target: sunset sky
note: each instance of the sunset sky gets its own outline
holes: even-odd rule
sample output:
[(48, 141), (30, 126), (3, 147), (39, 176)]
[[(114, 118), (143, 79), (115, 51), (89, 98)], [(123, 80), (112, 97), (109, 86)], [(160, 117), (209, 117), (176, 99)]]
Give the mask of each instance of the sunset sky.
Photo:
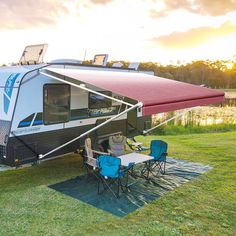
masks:
[(185, 62), (202, 59), (229, 59), (236, 58), (236, 0), (110, 0), (27, 0), (23, 1), (15, 0), (0, 0), (0, 64), (18, 61), (25, 46), (31, 44), (48, 43), (49, 47), (45, 57), (46, 62), (58, 58), (66, 58), (83, 59), (86, 51), (86, 59), (92, 59), (94, 54), (103, 53), (109, 53), (109, 60), (150, 61), (165, 63), (174, 63), (178, 60)]

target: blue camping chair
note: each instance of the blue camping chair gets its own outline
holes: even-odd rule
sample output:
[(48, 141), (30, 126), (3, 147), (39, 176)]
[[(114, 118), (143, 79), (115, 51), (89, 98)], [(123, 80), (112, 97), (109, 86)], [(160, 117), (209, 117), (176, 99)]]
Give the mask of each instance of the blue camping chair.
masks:
[[(100, 191), (100, 182), (102, 182), (103, 186), (103, 191), (109, 189), (115, 197), (119, 198), (120, 188), (124, 193), (128, 188), (128, 170), (129, 170), (133, 167), (134, 163), (130, 163), (128, 167), (124, 168), (122, 168), (121, 164), (121, 160), (117, 157), (110, 156), (106, 155), (102, 155), (97, 158), (97, 164), (99, 169), (99, 173), (100, 177), (98, 183), (98, 193), (99, 195), (102, 191)], [(117, 184), (117, 189), (116, 194), (114, 191), (112, 187), (115, 184)], [(121, 183), (123, 179), (125, 179), (125, 183)]]
[(168, 144), (165, 142), (161, 140), (152, 140), (151, 142), (150, 149), (150, 153), (149, 155), (153, 157), (153, 159), (146, 163), (142, 171), (140, 172), (144, 175), (146, 172), (147, 174), (147, 178), (149, 178), (149, 174), (151, 173), (154, 175), (158, 174), (160, 172), (161, 174), (165, 174), (165, 170), (167, 153)]

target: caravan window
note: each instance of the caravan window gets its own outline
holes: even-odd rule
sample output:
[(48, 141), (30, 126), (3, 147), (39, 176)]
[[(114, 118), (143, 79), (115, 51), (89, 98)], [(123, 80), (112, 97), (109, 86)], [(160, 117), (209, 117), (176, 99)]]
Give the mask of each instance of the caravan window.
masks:
[(43, 110), (44, 108), (43, 114), (44, 124), (54, 124), (68, 122), (70, 118), (70, 87), (69, 85), (61, 84), (46, 84), (43, 89), (44, 95), (44, 105)]
[[(111, 99), (105, 97), (101, 95), (95, 94), (90, 92), (89, 95), (89, 109), (95, 109), (108, 108), (112, 106), (112, 102)], [(99, 92), (101, 93), (108, 96), (112, 97), (112, 93), (109, 91), (102, 91), (104, 92)]]

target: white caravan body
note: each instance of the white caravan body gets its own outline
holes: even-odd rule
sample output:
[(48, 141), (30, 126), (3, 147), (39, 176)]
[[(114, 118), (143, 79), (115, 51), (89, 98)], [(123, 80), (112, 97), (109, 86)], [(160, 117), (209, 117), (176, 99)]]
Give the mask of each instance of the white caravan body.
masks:
[[(113, 100), (110, 108), (101, 108), (95, 109), (96, 105), (95, 103), (93, 109), (89, 109), (89, 100), (90, 92), (85, 91), (78, 88), (59, 81), (40, 73), (40, 69), (45, 68), (71, 68), (85, 70), (96, 70), (121, 71), (133, 73), (139, 73), (139, 71), (93, 66), (87, 66), (64, 63), (60, 62), (59, 64), (51, 64), (25, 65), (0, 68), (0, 158), (1, 162), (12, 166), (29, 162), (37, 161), (40, 154), (44, 154), (70, 140), (87, 131), (125, 109), (124, 105), (118, 102)], [(69, 97), (69, 117), (63, 122), (58, 122), (46, 123), (44, 114), (45, 104), (45, 88), (53, 85), (60, 88), (68, 85)], [(137, 131), (138, 127), (129, 128), (127, 122), (128, 114), (124, 114), (103, 128), (90, 134), (91, 138), (97, 141), (101, 137), (105, 137), (117, 132), (121, 132), (125, 135), (130, 136), (138, 135)], [(84, 143), (84, 139), (80, 139), (46, 157), (56, 156), (74, 151), (83, 147)], [(150, 125), (150, 116), (143, 118), (137, 118), (137, 125), (142, 130), (146, 128)], [(90, 86), (91, 89), (100, 93), (109, 93), (113, 98), (118, 96), (110, 91), (104, 91), (94, 86)]]

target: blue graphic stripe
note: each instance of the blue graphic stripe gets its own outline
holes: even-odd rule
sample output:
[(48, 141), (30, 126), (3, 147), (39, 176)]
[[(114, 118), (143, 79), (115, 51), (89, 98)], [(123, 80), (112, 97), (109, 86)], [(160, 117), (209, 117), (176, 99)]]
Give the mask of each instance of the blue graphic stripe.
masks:
[[(19, 123), (18, 127), (25, 127), (30, 126), (31, 122), (32, 121), (26, 121), (28, 122), (23, 121)], [(43, 124), (43, 120), (35, 120), (33, 123), (33, 125), (39, 125)]]
[(7, 97), (11, 97), (13, 89), (14, 84), (17, 78), (20, 74), (21, 73), (13, 73), (15, 74), (11, 74), (8, 78), (6, 82), (4, 92), (5, 90), (5, 93), (9, 96)]
[(20, 74), (21, 73), (14, 73), (10, 75), (7, 80), (5, 85), (4, 92), (5, 92), (4, 95), (4, 110), (5, 114), (7, 114), (9, 109), (10, 104), (10, 100), (12, 95), (14, 84), (17, 78)]
[(32, 121), (28, 122), (20, 122), (19, 126), (17, 127), (25, 127), (30, 126), (31, 122)]
[(35, 120), (33, 123), (33, 125), (38, 125), (43, 124), (43, 120)]

